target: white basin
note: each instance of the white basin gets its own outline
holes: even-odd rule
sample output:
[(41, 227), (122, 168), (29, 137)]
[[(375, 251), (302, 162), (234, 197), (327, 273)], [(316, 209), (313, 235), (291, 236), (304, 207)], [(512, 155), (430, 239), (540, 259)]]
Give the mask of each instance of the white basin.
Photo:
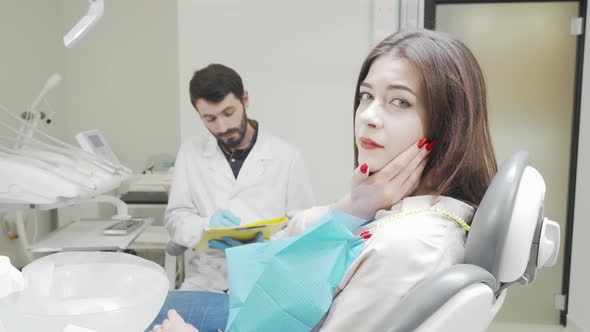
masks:
[(163, 269), (157, 264), (135, 256), (121, 253), (99, 252), (63, 252), (39, 259), (26, 266), (23, 270), (25, 281), (25, 290), (0, 298), (0, 320), (4, 325), (7, 332), (63, 332), (68, 324), (100, 332), (140, 332), (146, 329), (158, 313), (166, 297), (168, 289), (168, 281)]

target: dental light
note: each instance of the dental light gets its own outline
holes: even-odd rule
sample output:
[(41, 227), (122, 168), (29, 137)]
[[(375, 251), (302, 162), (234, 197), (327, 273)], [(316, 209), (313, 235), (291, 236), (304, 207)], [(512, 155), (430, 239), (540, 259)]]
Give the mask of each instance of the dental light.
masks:
[(64, 45), (69, 48), (75, 45), (98, 21), (102, 17), (104, 10), (104, 0), (89, 0), (89, 8), (86, 14), (64, 37)]

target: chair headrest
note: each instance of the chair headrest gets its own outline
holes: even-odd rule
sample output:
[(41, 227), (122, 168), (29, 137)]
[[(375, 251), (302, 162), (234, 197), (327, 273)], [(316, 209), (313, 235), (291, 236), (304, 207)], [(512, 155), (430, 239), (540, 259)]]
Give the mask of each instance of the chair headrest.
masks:
[[(528, 152), (520, 152), (513, 155), (506, 161), (502, 165), (493, 179), (476, 212), (472, 224), (472, 228), (467, 239), (466, 246), (465, 263), (477, 265), (487, 270), (500, 282), (506, 283), (518, 281), (526, 271), (534, 271), (537, 267), (537, 252), (539, 240), (544, 222), (543, 202), (545, 194), (545, 184), (540, 174), (533, 168), (529, 166)], [(549, 256), (555, 253), (552, 248)]]

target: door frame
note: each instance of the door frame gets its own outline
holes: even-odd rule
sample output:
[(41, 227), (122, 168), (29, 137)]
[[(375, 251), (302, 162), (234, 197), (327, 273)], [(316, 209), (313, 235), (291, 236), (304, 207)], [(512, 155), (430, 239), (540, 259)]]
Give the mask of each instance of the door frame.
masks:
[(562, 287), (561, 294), (565, 296), (565, 309), (560, 311), (560, 324), (566, 327), (567, 319), (570, 281), (571, 261), (573, 237), (575, 200), (579, 139), (583, 71), (584, 59), (584, 37), (585, 33), (587, 0), (519, 0), (517, 1), (509, 0), (424, 0), (424, 28), (434, 30), (436, 26), (436, 5), (443, 4), (472, 4), (495, 3), (562, 2), (579, 2), (579, 8), (578, 17), (583, 17), (582, 34), (576, 37), (576, 52), (574, 98), (572, 120), (572, 128), (570, 142), (570, 152), (566, 217), (564, 253), (564, 259), (562, 279)]

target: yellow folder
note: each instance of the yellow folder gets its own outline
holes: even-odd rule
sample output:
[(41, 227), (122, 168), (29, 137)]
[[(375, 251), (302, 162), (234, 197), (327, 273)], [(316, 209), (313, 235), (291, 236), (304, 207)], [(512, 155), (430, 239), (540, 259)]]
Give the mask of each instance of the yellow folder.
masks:
[(200, 252), (212, 251), (216, 249), (209, 249), (208, 242), (212, 240), (222, 240), (222, 237), (229, 237), (239, 241), (246, 241), (254, 239), (257, 233), (262, 232), (265, 239), (270, 239), (270, 237), (284, 227), (288, 221), (288, 217), (281, 217), (275, 219), (265, 220), (251, 223), (234, 227), (228, 227), (212, 228), (205, 233), (195, 248), (195, 251)]

